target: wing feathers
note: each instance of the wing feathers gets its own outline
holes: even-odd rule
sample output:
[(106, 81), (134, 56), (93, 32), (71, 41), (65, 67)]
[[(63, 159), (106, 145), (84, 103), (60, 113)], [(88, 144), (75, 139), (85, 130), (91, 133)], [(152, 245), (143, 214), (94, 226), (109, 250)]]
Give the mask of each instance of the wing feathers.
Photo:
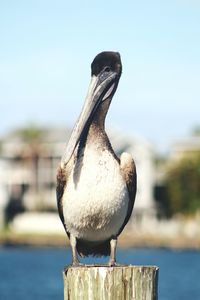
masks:
[(120, 167), (122, 175), (126, 183), (129, 195), (129, 202), (127, 215), (121, 229), (120, 228), (119, 234), (121, 233), (124, 227), (127, 223), (131, 216), (135, 200), (136, 191), (137, 181), (137, 177), (135, 164), (133, 159), (129, 153), (124, 152), (124, 153), (121, 154), (120, 161)]
[(58, 169), (57, 176), (57, 184), (56, 189), (57, 201), (57, 205), (60, 218), (65, 228), (65, 226), (64, 221), (63, 210), (62, 198), (64, 193), (65, 185), (66, 187), (67, 177), (66, 172), (64, 168), (59, 167)]

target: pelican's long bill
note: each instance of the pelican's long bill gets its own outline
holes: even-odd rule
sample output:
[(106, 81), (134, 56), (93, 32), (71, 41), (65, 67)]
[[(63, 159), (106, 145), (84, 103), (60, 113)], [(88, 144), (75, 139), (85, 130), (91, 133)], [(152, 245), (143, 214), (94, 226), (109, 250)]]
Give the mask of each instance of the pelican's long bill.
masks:
[(63, 166), (67, 164), (72, 156), (73, 153), (81, 138), (84, 133), (88, 128), (89, 124), (91, 124), (91, 120), (95, 112), (101, 103), (107, 99), (112, 97), (116, 89), (119, 79), (119, 75), (115, 72), (110, 70), (108, 71), (105, 69), (97, 75), (92, 75), (91, 81), (89, 87), (88, 93), (83, 107), (80, 115), (74, 127), (72, 132), (64, 154), (61, 163)]

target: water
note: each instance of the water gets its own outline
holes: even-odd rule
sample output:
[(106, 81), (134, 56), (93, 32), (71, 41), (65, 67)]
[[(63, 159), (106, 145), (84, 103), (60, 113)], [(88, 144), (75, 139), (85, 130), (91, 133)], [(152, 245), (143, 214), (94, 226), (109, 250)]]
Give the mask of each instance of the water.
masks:
[[(59, 300), (63, 300), (63, 293), (62, 270), (64, 266), (70, 263), (71, 259), (71, 254), (69, 250), (63, 249), (39, 248), (35, 249), (29, 248), (0, 248), (0, 300), (49, 300), (53, 299)], [(200, 283), (199, 279), (200, 269), (200, 252), (194, 251), (172, 251), (164, 249), (136, 249), (122, 250), (118, 249), (118, 261), (129, 264), (142, 265), (156, 265), (160, 267), (159, 276), (159, 300), (186, 300), (190, 299), (195, 300), (200, 300)], [(94, 263), (94, 259), (89, 258), (84, 261), (86, 263)], [(105, 263), (106, 259), (97, 259), (98, 263)]]

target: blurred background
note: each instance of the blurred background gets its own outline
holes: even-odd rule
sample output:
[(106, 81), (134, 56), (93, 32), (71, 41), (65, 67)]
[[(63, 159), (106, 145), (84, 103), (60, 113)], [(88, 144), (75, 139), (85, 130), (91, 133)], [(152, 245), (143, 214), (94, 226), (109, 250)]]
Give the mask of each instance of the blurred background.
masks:
[[(68, 242), (57, 213), (55, 192), (56, 170), (73, 126), (80, 112), (90, 80), (90, 64), (97, 53), (107, 50), (120, 51), (123, 67), (123, 72), (118, 89), (110, 107), (106, 122), (107, 131), (117, 155), (125, 151), (130, 152), (135, 159), (138, 176), (138, 188), (134, 211), (131, 219), (120, 239), (119, 259), (125, 262), (135, 264), (154, 264), (160, 266), (160, 274), (159, 299), (200, 299), (200, 287), (194, 284), (195, 278), (200, 270), (200, 93), (200, 4), (197, 0), (153, 1), (103, 1), (99, 2), (87, 1), (16, 1), (11, 0), (0, 4), (0, 150), (0, 259), (4, 262), (0, 288), (1, 299), (11, 299), (10, 288), (16, 289), (16, 299), (33, 299), (37, 294), (37, 299), (62, 299), (62, 279), (59, 272), (65, 264), (70, 262), (70, 253), (62, 248)], [(52, 276), (46, 283), (44, 272), (38, 285), (46, 284), (44, 293), (30, 286), (14, 281), (8, 265), (11, 260), (21, 274), (20, 278), (32, 282), (29, 277), (25, 276), (28, 267), (34, 260), (29, 276), (38, 277), (38, 269), (33, 266), (44, 264), (43, 270)], [(182, 273), (186, 274), (184, 280), (179, 278)]]

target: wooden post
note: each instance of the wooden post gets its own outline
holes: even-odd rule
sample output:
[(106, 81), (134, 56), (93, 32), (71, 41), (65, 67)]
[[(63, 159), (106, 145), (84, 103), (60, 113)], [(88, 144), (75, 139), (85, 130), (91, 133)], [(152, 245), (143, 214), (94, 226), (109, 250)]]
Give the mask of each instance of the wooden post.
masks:
[(158, 267), (154, 266), (139, 266), (123, 265), (114, 267), (87, 265), (88, 266), (74, 267), (66, 267), (63, 274), (64, 276), (64, 300), (157, 300)]

